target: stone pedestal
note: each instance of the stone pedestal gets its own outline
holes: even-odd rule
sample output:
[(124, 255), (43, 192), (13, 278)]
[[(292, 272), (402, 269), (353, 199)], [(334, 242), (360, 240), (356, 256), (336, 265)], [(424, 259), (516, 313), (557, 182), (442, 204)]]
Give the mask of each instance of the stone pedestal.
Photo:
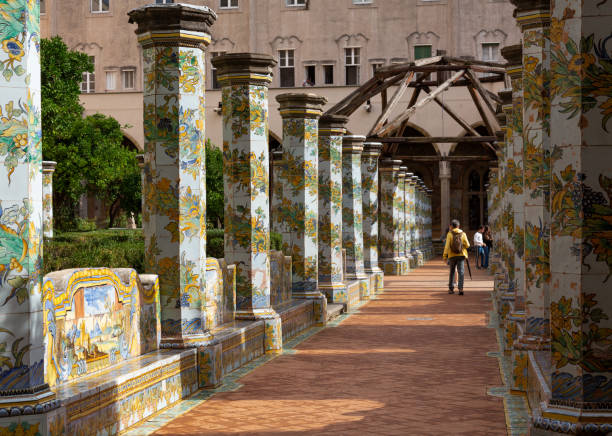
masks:
[(362, 194), (361, 155), (363, 151), (364, 136), (356, 135), (345, 135), (343, 139), (342, 152), (342, 170), (343, 174), (342, 185), (342, 204), (343, 226), (342, 230), (343, 240), (343, 246), (346, 250), (346, 281), (356, 280), (360, 282), (360, 297), (363, 301), (370, 298), (369, 278), (365, 272), (364, 267), (363, 224)]
[(318, 270), (319, 290), (326, 295), (330, 303), (340, 303), (351, 309), (343, 274), (342, 243), (342, 138), (345, 132), (344, 127), (348, 117), (332, 115), (321, 117), (319, 124), (319, 167), (319, 198), (318, 202), (319, 212), (319, 266)]
[(206, 271), (206, 204), (204, 106), (205, 88), (205, 59), (204, 50), (210, 41), (209, 28), (216, 19), (215, 13), (205, 7), (197, 7), (177, 4), (143, 6), (130, 12), (130, 21), (138, 24), (136, 32), (142, 48), (144, 80), (144, 130), (145, 134), (143, 231), (145, 235), (145, 269), (160, 276), (162, 340), (165, 344), (184, 344), (188, 342), (207, 340), (209, 336), (206, 315), (205, 279)]
[(53, 176), (57, 163), (52, 161), (43, 161), (43, 181), (42, 179), (43, 187), (43, 236), (47, 238), (52, 238), (53, 236)]
[(382, 270), (379, 266), (378, 250), (379, 230), (379, 225), (378, 216), (379, 208), (378, 195), (379, 187), (378, 183), (379, 179), (378, 162), (382, 148), (382, 144), (377, 142), (366, 142), (364, 145), (364, 150), (362, 154), (362, 192), (363, 214), (364, 261), (364, 266), (366, 274), (370, 277), (370, 288), (372, 294), (377, 294), (383, 291), (384, 276)]
[[(318, 289), (318, 161), (318, 121), (322, 111), (322, 107), (326, 102), (326, 98), (311, 94), (288, 93), (275, 97), (280, 104), (279, 110), (283, 121), (283, 164), (276, 180), (282, 185), (283, 199), (280, 209), (274, 210), (273, 221), (285, 223), (282, 233), (284, 252), (292, 257), (292, 294), (294, 298), (318, 299), (323, 301), (318, 307), (325, 308), (326, 299)], [(317, 324), (324, 324), (326, 320), (326, 313), (316, 313)]]
[(400, 160), (385, 159), (381, 161), (379, 172), (380, 172), (380, 239), (381, 257), (380, 261), (385, 275), (402, 275), (402, 261), (400, 255), (400, 238), (399, 238), (401, 213), (400, 208), (401, 203), (400, 198), (401, 193), (399, 184), (400, 182)]
[(237, 319), (264, 319), (266, 335), (265, 344), (266, 352), (277, 353), (282, 351), (281, 319), (270, 305), (270, 285), (269, 234), (270, 230), (269, 207), (269, 189), (268, 110), (268, 87), (271, 81), (272, 68), (276, 63), (270, 55), (247, 53), (235, 53), (215, 57), (212, 61), (217, 71), (219, 81), (222, 87), (223, 113), (225, 217), (225, 258), (228, 263), (236, 265), (237, 271)]

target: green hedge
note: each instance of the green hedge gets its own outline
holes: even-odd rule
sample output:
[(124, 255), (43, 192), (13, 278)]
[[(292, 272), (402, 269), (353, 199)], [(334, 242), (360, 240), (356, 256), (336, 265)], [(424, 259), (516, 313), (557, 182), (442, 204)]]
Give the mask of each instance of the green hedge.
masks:
[(44, 273), (70, 268), (85, 267), (109, 267), (113, 268), (130, 267), (140, 272), (144, 272), (144, 238), (141, 230), (99, 230), (88, 232), (73, 232), (59, 233), (52, 239), (45, 239), (43, 247), (44, 251)]
[[(136, 269), (140, 273), (144, 272), (144, 238), (141, 229), (134, 230), (99, 230), (87, 232), (73, 232), (57, 233), (53, 239), (44, 239), (44, 273), (71, 268), (94, 267), (104, 267), (117, 268), (128, 267)], [(224, 258), (224, 229), (208, 229), (207, 234), (207, 257)], [(282, 244), (282, 238), (280, 234), (271, 232), (271, 249), (280, 251)]]

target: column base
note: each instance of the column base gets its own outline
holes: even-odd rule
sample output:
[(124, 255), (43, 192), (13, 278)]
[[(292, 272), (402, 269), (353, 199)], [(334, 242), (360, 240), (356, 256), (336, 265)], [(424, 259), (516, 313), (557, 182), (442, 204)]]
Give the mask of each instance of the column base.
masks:
[(381, 264), (383, 271), (385, 275), (396, 276), (402, 275), (403, 267), (405, 261), (399, 257), (395, 257), (393, 258), (385, 258), (381, 259), (379, 263)]
[(417, 266), (423, 266), (425, 262), (424, 254), (422, 250), (420, 249), (415, 250), (415, 251), (417, 258)]
[(513, 349), (515, 341), (516, 341), (522, 332), (522, 326), (525, 320), (525, 316), (524, 312), (510, 311), (505, 321), (504, 328), (504, 348), (506, 351), (510, 351)]
[(273, 308), (267, 308), (263, 309), (253, 309), (236, 311), (235, 319), (240, 320), (264, 320), (264, 349), (267, 354), (281, 354), (283, 349), (282, 332), (282, 322), (281, 318)]
[(347, 274), (346, 277), (347, 281), (358, 281), (360, 285), (359, 284), (360, 294), (360, 300), (362, 301), (369, 300), (371, 295), (370, 282), (369, 276), (361, 272), (356, 274)]
[(534, 416), (530, 424), (529, 435), (534, 436), (556, 436), (579, 435), (608, 435), (612, 430), (612, 413), (604, 410), (598, 411), (593, 411), (588, 409), (568, 408), (559, 408), (547, 406), (543, 412), (542, 416)]
[(384, 284), (384, 275), (383, 270), (378, 267), (368, 268), (366, 266), (365, 271), (369, 277), (370, 281), (370, 288), (372, 297), (379, 294), (383, 292)]

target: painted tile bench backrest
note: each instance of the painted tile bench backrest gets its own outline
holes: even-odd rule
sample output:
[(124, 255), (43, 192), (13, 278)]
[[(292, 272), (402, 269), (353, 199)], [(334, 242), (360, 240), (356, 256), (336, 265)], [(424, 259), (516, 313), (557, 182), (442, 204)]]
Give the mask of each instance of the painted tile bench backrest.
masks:
[(43, 284), (43, 332), (45, 343), (45, 380), (50, 386), (69, 381), (154, 350), (158, 349), (161, 337), (159, 290), (159, 281), (157, 275), (138, 275), (134, 269), (83, 268), (53, 272), (45, 276)]

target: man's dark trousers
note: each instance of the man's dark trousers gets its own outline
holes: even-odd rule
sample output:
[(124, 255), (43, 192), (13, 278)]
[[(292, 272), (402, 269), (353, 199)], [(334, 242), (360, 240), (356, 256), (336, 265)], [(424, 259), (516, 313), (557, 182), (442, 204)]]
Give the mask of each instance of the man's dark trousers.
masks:
[(465, 258), (466, 257), (462, 256), (449, 257), (450, 272), (449, 279), (449, 290), (453, 290), (453, 284), (455, 272), (455, 268), (458, 272), (458, 288), (461, 292), (463, 290), (464, 278), (464, 272)]

